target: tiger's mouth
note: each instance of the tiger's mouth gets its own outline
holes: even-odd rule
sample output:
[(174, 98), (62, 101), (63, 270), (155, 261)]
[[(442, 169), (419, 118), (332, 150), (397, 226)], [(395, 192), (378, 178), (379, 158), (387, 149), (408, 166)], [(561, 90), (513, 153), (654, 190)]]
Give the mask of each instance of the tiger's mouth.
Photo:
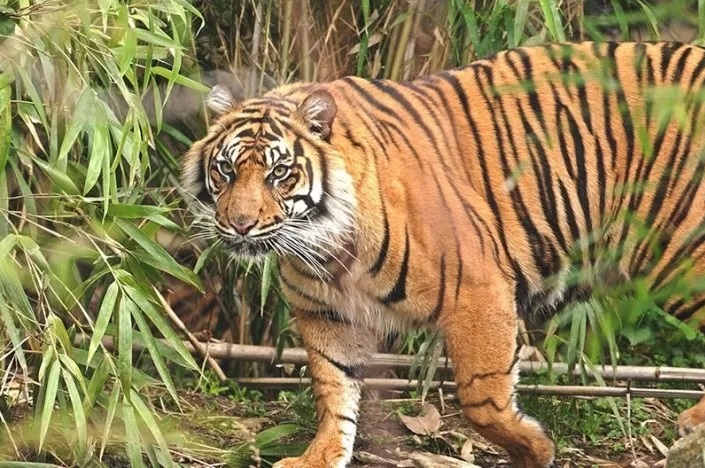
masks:
[(217, 229), (220, 239), (232, 254), (241, 258), (260, 259), (266, 256), (268, 253), (276, 250), (272, 244), (272, 239), (276, 234), (269, 233), (265, 235), (256, 236), (244, 235), (236, 235)]
[(230, 251), (238, 257), (258, 259), (265, 257), (270, 252), (274, 250), (267, 242), (244, 238), (237, 239), (229, 236), (221, 236), (221, 238)]

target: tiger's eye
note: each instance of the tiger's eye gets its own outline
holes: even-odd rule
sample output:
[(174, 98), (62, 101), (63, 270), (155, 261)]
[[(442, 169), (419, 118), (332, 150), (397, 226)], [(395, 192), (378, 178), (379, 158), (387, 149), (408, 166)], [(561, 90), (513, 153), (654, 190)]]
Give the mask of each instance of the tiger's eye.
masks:
[(217, 164), (218, 171), (222, 174), (226, 176), (230, 176), (234, 172), (231, 164), (227, 161), (219, 161)]
[(272, 174), (277, 178), (281, 178), (285, 176), (288, 172), (288, 168), (282, 165), (278, 165), (280, 166), (276, 166), (272, 171)]

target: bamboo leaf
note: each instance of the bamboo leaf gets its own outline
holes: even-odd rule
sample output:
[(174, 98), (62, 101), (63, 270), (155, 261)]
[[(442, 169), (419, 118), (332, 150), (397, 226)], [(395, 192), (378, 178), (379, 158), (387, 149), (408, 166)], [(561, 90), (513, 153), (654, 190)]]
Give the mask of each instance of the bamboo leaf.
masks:
[(558, 6), (558, 2), (554, 0), (540, 0), (539, 2), (543, 14), (546, 21), (545, 24), (553, 39), (560, 42), (566, 42), (565, 34)]
[(57, 160), (58, 167), (65, 171), (65, 161), (69, 152), (92, 114), (95, 107), (95, 92), (90, 88), (85, 88), (81, 94), (73, 113), (68, 127), (60, 148)]
[(132, 224), (120, 219), (116, 219), (115, 223), (149, 255), (144, 256), (134, 255), (139, 259), (150, 265), (167, 273), (202, 290), (202, 286), (199, 278), (190, 270), (180, 265), (159, 245), (147, 237), (142, 231)]
[(275, 273), (275, 263), (272, 255), (266, 255), (262, 269), (262, 275), (260, 293), (260, 314), (264, 314), (264, 310), (267, 300), (272, 282), (272, 279)]
[(40, 423), (39, 445), (38, 450), (41, 451), (49, 426), (50, 421), (54, 410), (54, 406), (58, 389), (61, 367), (58, 360), (53, 360), (48, 376), (44, 384), (44, 395)]
[(128, 395), (131, 387), (132, 370), (132, 326), (131, 315), (127, 298), (122, 297), (118, 309), (118, 370), (123, 392)]
[(126, 448), (126, 453), (130, 463), (131, 467), (135, 468), (144, 466), (143, 464), (140, 446), (139, 428), (137, 422), (134, 412), (134, 408), (130, 402), (132, 396), (131, 394), (129, 399), (125, 396), (122, 404), (123, 412), (123, 418), (125, 426)]
[(108, 440), (114, 417), (116, 413), (120, 394), (120, 385), (113, 385), (109, 402), (107, 407), (107, 411), (102, 441), (99, 455), (99, 459), (101, 459), (105, 450)]
[(4, 173), (11, 146), (12, 126), (11, 90), (10, 86), (5, 86), (0, 89), (0, 174)]
[[(110, 150), (109, 145), (110, 144), (107, 118), (103, 112), (100, 112), (101, 106), (96, 106), (94, 129), (88, 166), (83, 190), (83, 194), (87, 194), (96, 184), (105, 164), (103, 159), (109, 159)], [(107, 175), (103, 174), (104, 178)]]
[(128, 301), (132, 315), (141, 333), (148, 351), (157, 370), (166, 388), (174, 400), (178, 402), (178, 397), (168, 369), (158, 349), (154, 338), (147, 323), (142, 314), (132, 301)]
[(23, 340), (17, 327), (11, 311), (2, 294), (0, 294), (0, 317), (2, 321), (3, 328), (7, 333), (13, 346), (13, 353), (17, 358), (21, 368), (26, 373), (28, 372), (26, 359), (22, 344)]
[(280, 425), (269, 428), (259, 432), (255, 437), (255, 445), (258, 447), (263, 447), (283, 438), (292, 436), (300, 431), (300, 427), (295, 424), (280, 424)]
[[(201, 92), (206, 93), (210, 91), (208, 87), (182, 75), (179, 74), (173, 77), (173, 81), (181, 85)], [(163, 77), (168, 79), (172, 77), (172, 71), (160, 66), (156, 66), (152, 68), (152, 73)]]
[[(150, 431), (164, 454), (168, 454), (169, 450), (163, 435), (154, 416), (153, 411), (148, 408), (137, 393), (133, 392), (131, 399), (135, 409)], [(172, 460), (168, 459), (166, 466), (173, 466)]]
[(198, 366), (189, 351), (186, 349), (181, 340), (164, 318), (157, 310), (150, 300), (147, 294), (131, 286), (124, 287), (126, 293), (137, 305), (141, 311), (145, 313), (150, 320), (164, 337), (181, 357), (186, 365), (193, 370), (198, 370)]
[(73, 378), (71, 374), (65, 369), (63, 371), (63, 379), (66, 385), (73, 411), (79, 447), (78, 448), (81, 453), (85, 453), (87, 446), (87, 427), (86, 418), (79, 393)]
[(84, 410), (87, 410), (95, 405), (98, 398), (105, 390), (105, 385), (107, 382), (110, 375), (110, 367), (108, 363), (108, 357), (104, 356), (100, 361), (100, 362), (95, 369), (85, 392)]
[(100, 343), (104, 335), (113, 313), (118, 296), (119, 289), (117, 283), (113, 281), (107, 289), (99, 310), (91, 338), (88, 350), (88, 362), (90, 362)]

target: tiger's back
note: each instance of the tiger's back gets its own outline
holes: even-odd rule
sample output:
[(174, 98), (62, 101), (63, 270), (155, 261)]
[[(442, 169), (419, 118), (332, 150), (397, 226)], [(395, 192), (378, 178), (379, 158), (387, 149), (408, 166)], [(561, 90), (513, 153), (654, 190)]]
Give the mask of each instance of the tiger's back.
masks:
[[(397, 265), (403, 260), (406, 231), (417, 244), (410, 242), (420, 272), (440, 269), (439, 248), (445, 253), (446, 282), (456, 286), (463, 281), (462, 264), (475, 263), (479, 257), (498, 263), (505, 274), (516, 282), (516, 300), (521, 313), (537, 299), (538, 305), (551, 305), (575, 292), (585, 294), (592, 281), (646, 275), (659, 287), (672, 276), (683, 259), (699, 254), (701, 241), (692, 239), (699, 229), (705, 206), (701, 185), (703, 170), (700, 155), (704, 147), (702, 98), (697, 97), (705, 78), (705, 52), (696, 46), (672, 44), (583, 44), (575, 46), (562, 45), (507, 51), (464, 68), (403, 83), (347, 78), (328, 85), (346, 106), (339, 116), (340, 133), (333, 132), (333, 144), (354, 154), (362, 149), (372, 156), (359, 166), (376, 171), (381, 199), (368, 213), (384, 211), (387, 217), (369, 230), (386, 234), (371, 251), (365, 263), (378, 264), (380, 251), (398, 251)], [(687, 307), (681, 302), (671, 301), (669, 311), (686, 319), (704, 304)], [(565, 277), (578, 268), (588, 272), (580, 284), (570, 284)], [(387, 198), (405, 202), (383, 207)], [(439, 289), (426, 284), (418, 289)]]
[[(193, 145), (184, 165), (184, 182), (193, 197), (213, 204), (214, 228), (240, 255), (257, 256), (271, 249), (278, 253), (281, 285), (289, 300), (309, 356), (319, 419), (319, 432), (302, 458), (282, 460), (278, 467), (343, 466), (351, 457), (362, 371), (383, 330), (404, 325), (435, 326), (443, 329), (464, 413), (485, 437), (505, 447), (521, 467), (548, 467), (554, 459), (554, 445), (539, 423), (519, 413), (514, 396), (518, 315), (539, 307), (554, 308), (575, 294), (587, 294), (593, 284), (643, 276), (657, 290), (676, 277), (705, 273), (703, 225), (705, 211), (702, 90), (705, 77), (705, 54), (696, 46), (673, 44), (582, 44), (513, 49), (462, 68), (402, 83), (349, 77), (326, 84), (299, 84), (279, 88), (258, 99), (239, 103), (217, 92), (212, 104), (221, 114), (207, 137)], [(697, 293), (670, 297), (663, 306), (681, 318), (699, 319), (705, 296)]]

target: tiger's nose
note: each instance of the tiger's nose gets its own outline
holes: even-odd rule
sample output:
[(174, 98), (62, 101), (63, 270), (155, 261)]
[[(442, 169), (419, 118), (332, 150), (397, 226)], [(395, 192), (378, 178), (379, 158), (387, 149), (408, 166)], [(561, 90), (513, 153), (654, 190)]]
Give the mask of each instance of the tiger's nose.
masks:
[(231, 223), (232, 226), (238, 234), (243, 235), (247, 234), (256, 224), (257, 220), (243, 218), (239, 218)]

